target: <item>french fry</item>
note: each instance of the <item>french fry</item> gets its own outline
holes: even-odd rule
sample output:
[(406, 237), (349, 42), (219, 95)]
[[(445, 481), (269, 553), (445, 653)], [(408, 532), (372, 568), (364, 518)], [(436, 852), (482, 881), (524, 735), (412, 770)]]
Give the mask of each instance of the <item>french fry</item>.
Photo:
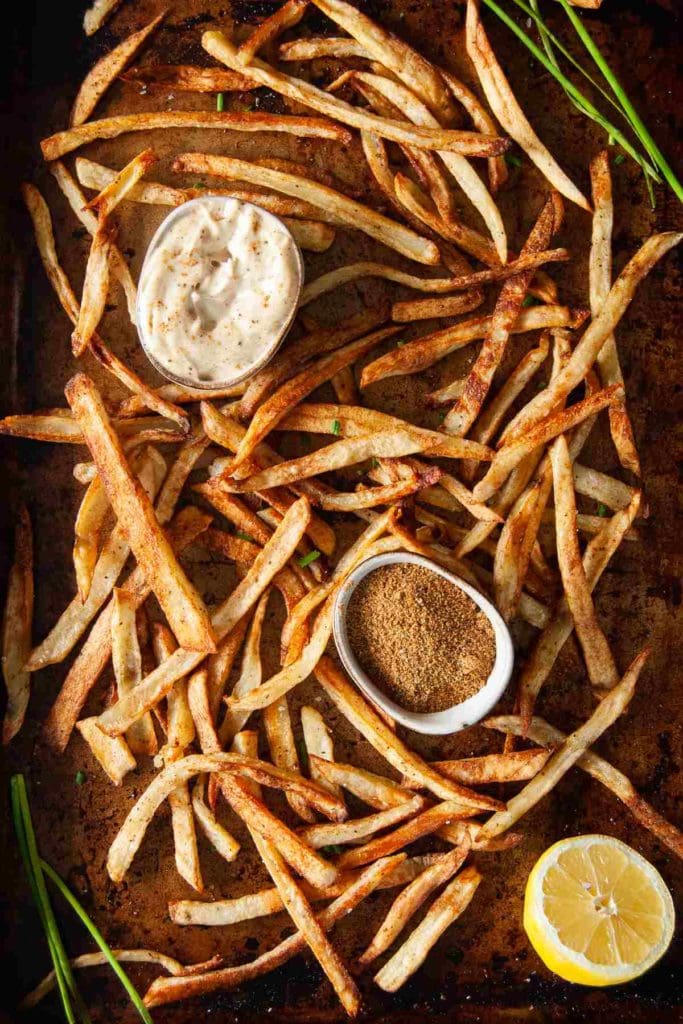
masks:
[[(299, 758), (293, 732), (288, 702), (286, 694), (263, 709), (262, 718), (272, 760), (275, 764), (294, 772), (300, 772)], [(288, 802), (297, 815), (305, 821), (310, 822), (315, 821), (315, 816), (306, 803), (295, 794), (287, 794)]]
[(359, 396), (354, 375), (353, 367), (347, 366), (334, 375), (331, 382), (335, 395), (337, 401), (344, 404), (357, 404), (359, 400)]
[[(123, 527), (117, 524), (104, 543), (95, 567), (86, 601), (82, 601), (78, 595), (72, 600), (46, 638), (31, 652), (27, 665), (31, 672), (63, 660), (71, 651), (111, 593), (130, 553), (130, 549)], [(159, 453), (149, 450), (142, 457), (138, 470), (142, 488), (154, 498), (159, 488), (166, 468)]]
[(316, 678), (328, 696), (348, 720), (396, 770), (413, 779), (443, 801), (457, 801), (463, 806), (481, 808), (497, 803), (447, 780), (428, 765), (399, 739), (327, 656), (321, 658), (315, 670)]
[(514, 824), (549, 792), (569, 769), (625, 710), (632, 698), (639, 675), (650, 653), (650, 649), (646, 647), (633, 661), (619, 683), (604, 697), (588, 720), (567, 738), (553, 754), (538, 774), (515, 796), (509, 800), (506, 809), (495, 813), (485, 824), (479, 834), (481, 838), (493, 838), (501, 834)]
[[(212, 624), (219, 643), (230, 632), (256, 602), (278, 572), (292, 555), (306, 527), (310, 513), (309, 501), (302, 498), (290, 509), (245, 576), (233, 591), (212, 614)], [(175, 681), (193, 671), (203, 661), (203, 653), (179, 649), (157, 669), (148, 675), (129, 697), (119, 701), (100, 715), (98, 721), (102, 729), (110, 735), (119, 735), (167, 694)]]
[[(195, 739), (195, 729), (187, 697), (187, 680), (181, 679), (174, 684), (167, 697), (166, 732), (166, 742), (161, 752), (165, 763), (184, 755), (186, 749)], [(172, 655), (177, 648), (177, 644), (169, 628), (164, 623), (156, 622), (152, 624), (152, 644), (157, 666)]]
[(34, 598), (33, 538), (31, 522), (27, 508), (22, 505), (19, 510), (15, 528), (13, 560), (9, 572), (2, 624), (2, 668), (7, 698), (2, 730), (2, 744), (7, 745), (20, 730), (23, 724), (30, 697), (30, 673), (26, 665), (31, 647)]
[(437, 467), (429, 467), (425, 472), (410, 479), (403, 480), (373, 488), (360, 488), (353, 492), (328, 496), (321, 499), (321, 505), (325, 510), (347, 512), (371, 508), (381, 505), (391, 505), (404, 499), (418, 492), (426, 487), (432, 486), (439, 481), (442, 471)]
[[(112, 598), (111, 639), (112, 662), (118, 695), (119, 699), (132, 691), (140, 682), (142, 675), (142, 661), (136, 626), (136, 605), (134, 596), (129, 592), (114, 587)], [(126, 732), (126, 739), (133, 754), (155, 755), (158, 747), (152, 716), (148, 713), (134, 723)]]
[(623, 387), (619, 385), (611, 385), (581, 400), (568, 408), (537, 421), (521, 435), (516, 433), (514, 439), (503, 441), (492, 461), (485, 477), (476, 484), (473, 491), (475, 498), (485, 501), (491, 497), (503, 484), (512, 470), (535, 449), (584, 421), (623, 396)]
[(300, 713), (309, 774), (311, 778), (318, 782), (337, 796), (343, 799), (341, 788), (335, 783), (327, 781), (323, 774), (319, 772), (317, 765), (318, 760), (334, 761), (334, 747), (332, 735), (321, 713), (310, 705), (303, 705)]
[(204, 777), (200, 775), (195, 784), (192, 791), (192, 806), (194, 814), (204, 834), (216, 851), (229, 863), (235, 859), (240, 849), (240, 845), (231, 834), (217, 819), (205, 800), (205, 782)]
[(507, 133), (514, 139), (549, 182), (559, 193), (585, 210), (591, 211), (588, 201), (558, 164), (533, 130), (519, 105), (491, 46), (479, 16), (479, 0), (468, 0), (466, 19), (466, 49), (475, 69), (488, 103), (497, 119)]
[(611, 650), (598, 621), (580, 551), (576, 518), (576, 502), (574, 493), (571, 462), (566, 439), (560, 435), (550, 448), (550, 457), (552, 465), (555, 507), (555, 520), (558, 560), (566, 600), (574, 622), (574, 628), (583, 652), (592, 685), (600, 690), (610, 689), (616, 685), (619, 677)]
[(174, 171), (212, 175), (268, 187), (297, 199), (302, 199), (316, 207), (329, 209), (349, 228), (360, 230), (410, 259), (421, 263), (436, 265), (439, 261), (438, 251), (433, 243), (400, 224), (333, 189), (310, 179), (276, 170), (233, 158), (192, 152), (180, 154), (174, 162)]
[(121, 0), (93, 0), (84, 15), (83, 22), (84, 33), (88, 36), (93, 35), (112, 15), (121, 2)]
[[(229, 989), (268, 972), (285, 963), (305, 949), (306, 941), (303, 935), (298, 932), (284, 940), (278, 945), (249, 964), (212, 971), (208, 973), (181, 978), (178, 985), (169, 986), (159, 979), (152, 983), (145, 996), (145, 1005), (152, 1007), (210, 992)], [(323, 930), (330, 930), (336, 922), (348, 914), (388, 877), (392, 874), (405, 859), (405, 854), (399, 854), (370, 866), (359, 874), (351, 885), (320, 914), (318, 920)]]
[(545, 361), (549, 350), (548, 335), (542, 335), (536, 348), (529, 350), (511, 373), (502, 386), (479, 417), (478, 421), (471, 432), (473, 438), (481, 443), (486, 444), (494, 437), (507, 411)]
[[(496, 133), (497, 129), (495, 122), (477, 96), (457, 78), (447, 70), (440, 68), (440, 73), (453, 96), (466, 110), (476, 129), (485, 134)], [(494, 196), (509, 178), (505, 157), (499, 156), (488, 158), (488, 174), (491, 191)]]
[(88, 347), (103, 316), (108, 295), (109, 277), (109, 265), (112, 235), (106, 226), (101, 224), (93, 238), (86, 269), (82, 298), (77, 321), (71, 338), (73, 354), (77, 357), (81, 356)]
[(388, 265), (367, 261), (347, 265), (329, 272), (304, 286), (300, 299), (300, 307), (305, 306), (319, 297), (349, 282), (366, 277), (378, 277), (420, 291), (447, 292), (451, 290), (451, 278), (422, 278), (406, 273)]
[(274, 131), (287, 133), (302, 138), (323, 138), (349, 143), (351, 134), (344, 128), (325, 119), (249, 112), (244, 113), (181, 111), (163, 111), (135, 114), (127, 114), (89, 122), (52, 135), (41, 142), (42, 155), (47, 162), (58, 159), (78, 148), (96, 140), (116, 138), (122, 134), (144, 130), (195, 128), (229, 130), (244, 132)]
[[(612, 186), (608, 152), (604, 149), (591, 161), (590, 170), (594, 212), (592, 226), (592, 236), (589, 263), (589, 287), (592, 316), (597, 318), (609, 293), (612, 282), (612, 237), (613, 215)], [(609, 409), (611, 435), (621, 464), (636, 475), (640, 476), (640, 462), (625, 401), (620, 405)], [(624, 383), (615, 336), (611, 334), (596, 357), (602, 384)]]
[(204, 754), (208, 754), (220, 752), (222, 748), (210, 709), (207, 685), (207, 674), (205, 669), (201, 667), (189, 676), (187, 687), (188, 704), (192, 715), (199, 747)]
[[(252, 618), (243, 651), (239, 677), (233, 689), (233, 695), (242, 695), (259, 686), (262, 679), (262, 667), (260, 648), (264, 619), (271, 591), (266, 590), (261, 596), (257, 604)], [(244, 726), (249, 716), (248, 714), (233, 713), (227, 708), (219, 730), (220, 739), (223, 746), (227, 746)]]
[[(476, 757), (432, 762), (432, 767), (445, 776), (466, 785), (475, 786), (524, 781), (533, 778), (544, 765), (550, 755), (550, 751), (540, 748), (481, 755)], [(415, 788), (411, 780), (404, 780), (404, 784), (410, 788)]]
[(278, 57), (281, 62), (301, 62), (325, 57), (338, 58), (358, 57), (370, 59), (370, 55), (363, 45), (351, 38), (345, 37), (312, 37), (290, 40), (279, 45)]
[(67, 384), (66, 392), (67, 398), (86, 438), (112, 507), (131, 547), (145, 573), (181, 647), (206, 652), (215, 651), (215, 640), (207, 611), (200, 597), (186, 576), (157, 520), (150, 500), (135, 483), (118, 440), (112, 428), (95, 384), (84, 374), (78, 374)]
[[(456, 350), (479, 338), (485, 337), (492, 325), (492, 318), (488, 316), (480, 316), (410, 341), (368, 364), (361, 374), (360, 387), (365, 388), (371, 384), (388, 377), (420, 372)], [(575, 317), (567, 307), (557, 306), (540, 306), (522, 310), (512, 329), (512, 334), (546, 328), (571, 326)]]
[[(66, 748), (73, 728), (92, 688), (106, 665), (111, 653), (111, 621), (113, 606), (111, 601), (101, 612), (80, 652), (70, 669), (44, 724), (42, 734), (46, 743), (60, 753)], [(168, 535), (179, 552), (205, 531), (211, 521), (210, 517), (191, 506), (182, 510), (171, 524)], [(139, 566), (135, 568), (122, 588), (135, 594), (137, 608), (141, 606), (151, 591)]]
[(310, 753), (311, 776), (321, 783), (346, 789), (360, 800), (379, 810), (391, 809), (402, 806), (411, 800), (412, 794), (408, 789), (384, 777), (352, 765), (325, 759)]
[(71, 111), (70, 122), (71, 126), (77, 126), (86, 122), (104, 94), (164, 18), (165, 10), (140, 30), (131, 34), (112, 50), (101, 58), (90, 71), (82, 83)]
[(593, 319), (573, 351), (566, 365), (551, 381), (547, 388), (530, 401), (511, 422), (503, 435), (505, 439), (511, 440), (549, 414), (587, 375), (607, 339), (613, 334), (616, 327), (630, 304), (638, 285), (660, 259), (683, 239), (683, 233), (663, 232), (647, 239), (625, 267), (614, 283), (597, 317)]
[(435, 298), (415, 299), (393, 302), (391, 309), (392, 320), (398, 323), (409, 323), (422, 319), (429, 319), (444, 316), (456, 316), (473, 310), (479, 307), (483, 301), (483, 295), (478, 289), (463, 294), (451, 295)]
[[(632, 487), (606, 474), (574, 461), (572, 469), (574, 486), (577, 493), (582, 494), (604, 504), (609, 508), (615, 510), (621, 510), (627, 507), (637, 492), (637, 488)], [(640, 514), (647, 515), (646, 509)]]
[(171, 65), (154, 63), (140, 68), (136, 67), (125, 71), (119, 76), (123, 81), (144, 87), (149, 91), (172, 89), (179, 92), (215, 93), (237, 91), (248, 91), (254, 88), (253, 83), (240, 74), (213, 67), (199, 67), (192, 65)]
[[(226, 398), (237, 398), (242, 396), (247, 387), (246, 383), (225, 388), (207, 389), (194, 389), (172, 383), (160, 386), (156, 391), (159, 395), (180, 405), (196, 402), (203, 400), (209, 401)], [(145, 407), (137, 396), (131, 395), (120, 403), (117, 410), (117, 414), (124, 419), (138, 417), (144, 412)]]
[[(500, 291), (492, 316), (491, 327), (465, 381), (463, 391), (445, 418), (443, 428), (446, 433), (458, 436), (466, 435), (478, 416), (487, 395), (495, 373), (504, 355), (512, 329), (518, 319), (527, 290), (533, 276), (533, 270), (525, 270), (505, 280)], [(521, 251), (522, 256), (547, 248), (553, 235), (559, 228), (562, 220), (563, 210), (559, 196), (555, 193), (548, 197)]]
[(181, 877), (196, 891), (200, 893), (204, 891), (204, 886), (199, 859), (193, 807), (187, 782), (175, 788), (168, 796), (174, 844), (176, 868)]
[(380, 117), (352, 106), (309, 83), (276, 70), (256, 57), (247, 68), (240, 64), (234, 44), (222, 32), (208, 31), (202, 36), (202, 44), (205, 50), (230, 69), (241, 71), (254, 81), (294, 101), (335, 119), (352, 128), (369, 131), (398, 143), (421, 148), (453, 151), (472, 156), (486, 156), (502, 154), (508, 147), (507, 141), (501, 137), (439, 128), (425, 128), (413, 126), (405, 122)]
[[(629, 778), (600, 756), (588, 748), (575, 763), (612, 792), (628, 809), (641, 824), (679, 857), (683, 859), (683, 835), (638, 793)], [(520, 736), (525, 735), (534, 742), (543, 744), (550, 749), (557, 747), (566, 741), (566, 735), (541, 718), (533, 717), (529, 725), (525, 726), (520, 716), (497, 716), (482, 722), (485, 727), (501, 731), (509, 735)]]
[[(0, 421), (0, 435), (25, 438), (53, 443), (85, 445), (85, 440), (78, 424), (68, 409), (55, 409), (37, 413), (9, 416)], [(134, 442), (141, 445), (148, 443), (163, 442), (172, 443), (182, 440), (184, 436), (177, 427), (156, 416), (147, 416), (132, 420), (113, 419), (112, 424), (124, 443)]]
[(339, 824), (315, 824), (302, 829), (298, 832), (314, 850), (336, 845), (353, 844), (386, 828), (412, 817), (424, 808), (425, 802), (421, 797), (414, 797), (401, 804), (358, 819), (351, 819)]
[(278, 8), (267, 18), (259, 24), (239, 47), (237, 51), (237, 59), (243, 64), (248, 65), (259, 52), (279, 37), (284, 31), (297, 25), (303, 17), (308, 7), (308, 0), (286, 0), (285, 4)]
[(408, 922), (431, 894), (441, 885), (449, 880), (461, 867), (469, 852), (469, 839), (464, 844), (439, 857), (433, 864), (427, 867), (411, 882), (405, 887), (394, 901), (371, 942), (359, 959), (358, 963), (364, 966), (373, 961), (391, 946)]
[(78, 510), (74, 529), (75, 537), (73, 552), (73, 559), (78, 592), (83, 603), (87, 598), (96, 564), (100, 545), (100, 540), (109, 508), (106, 492), (99, 477), (95, 477), (86, 490)]
[(335, 240), (336, 233), (333, 227), (318, 220), (289, 218), (282, 218), (298, 246), (305, 250), (315, 252), (326, 252)]
[[(551, 621), (538, 639), (522, 671), (519, 682), (519, 709), (525, 722), (530, 722), (536, 697), (549, 674), (561, 649), (573, 630), (573, 621), (566, 598), (562, 597)], [(636, 516), (640, 505), (639, 492), (626, 510), (617, 513), (606, 522), (600, 533), (593, 537), (587, 545), (583, 561), (584, 569), (589, 588), (594, 589), (603, 572)]]
[[(110, 848), (108, 859), (108, 869), (111, 879), (118, 882), (123, 878), (157, 809), (177, 786), (198, 774), (217, 772), (234, 775), (243, 775), (265, 785), (297, 792), (308, 799), (315, 808), (334, 819), (346, 813), (342, 803), (317, 784), (265, 762), (232, 753), (215, 753), (208, 755), (200, 754), (187, 756), (165, 767), (146, 789), (130, 812)], [(315, 855), (313, 862), (322, 862), (323, 885), (335, 878), (336, 871)]]
[(375, 976), (374, 980), (379, 987), (388, 992), (396, 992), (424, 961), (433, 945), (454, 920), (461, 915), (471, 901), (482, 878), (475, 866), (469, 866), (462, 870), (434, 902), (421, 922), (392, 957)]
[(147, 170), (158, 160), (152, 148), (148, 148), (142, 151), (120, 170), (88, 204), (88, 208), (97, 213), (100, 225), (109, 217), (116, 207), (130, 192), (138, 183)]

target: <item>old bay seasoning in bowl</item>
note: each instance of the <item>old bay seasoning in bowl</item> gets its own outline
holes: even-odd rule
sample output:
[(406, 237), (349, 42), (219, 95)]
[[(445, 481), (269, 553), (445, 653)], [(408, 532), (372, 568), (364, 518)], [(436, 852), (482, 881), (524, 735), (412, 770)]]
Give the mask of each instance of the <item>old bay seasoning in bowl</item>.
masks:
[(467, 583), (428, 559), (410, 553), (396, 552), (370, 558), (357, 567), (339, 591), (334, 608), (334, 637), (343, 665), (366, 695), (404, 726), (420, 732), (439, 735), (455, 732), (483, 718), (498, 701), (510, 680), (513, 662), (513, 646), (507, 627), (494, 606)]
[(303, 279), (303, 264), (300, 251), (284, 222), (256, 205), (226, 196), (202, 196), (182, 204), (167, 216), (155, 234), (146, 253), (140, 277), (137, 304), (137, 324), (142, 347), (157, 370), (176, 383), (195, 388), (217, 388), (234, 386), (255, 373), (273, 356), (294, 319)]

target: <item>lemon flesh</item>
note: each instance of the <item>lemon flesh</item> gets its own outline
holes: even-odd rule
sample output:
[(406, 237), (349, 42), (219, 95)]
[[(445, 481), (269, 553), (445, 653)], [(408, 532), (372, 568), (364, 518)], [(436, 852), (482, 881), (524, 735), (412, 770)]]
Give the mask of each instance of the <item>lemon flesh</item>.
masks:
[(672, 897), (658, 871), (637, 852), (617, 839), (600, 835), (586, 835), (563, 840), (550, 847), (540, 858), (530, 874), (525, 892), (524, 927), (532, 945), (547, 967), (565, 980), (585, 985), (602, 986), (626, 982), (644, 973), (664, 954), (673, 936), (675, 916)]

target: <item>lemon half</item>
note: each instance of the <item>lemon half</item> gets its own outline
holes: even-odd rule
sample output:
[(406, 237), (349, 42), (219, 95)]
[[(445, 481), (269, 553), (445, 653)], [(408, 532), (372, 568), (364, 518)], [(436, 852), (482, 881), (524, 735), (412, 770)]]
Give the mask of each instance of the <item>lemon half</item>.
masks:
[(675, 915), (672, 897), (659, 872), (641, 855), (619, 840), (603, 835), (585, 835), (562, 840), (549, 848), (538, 860), (528, 879), (524, 905), (524, 926), (530, 942), (547, 967), (565, 980), (585, 985), (602, 986), (626, 982), (643, 974), (664, 954), (673, 936)]

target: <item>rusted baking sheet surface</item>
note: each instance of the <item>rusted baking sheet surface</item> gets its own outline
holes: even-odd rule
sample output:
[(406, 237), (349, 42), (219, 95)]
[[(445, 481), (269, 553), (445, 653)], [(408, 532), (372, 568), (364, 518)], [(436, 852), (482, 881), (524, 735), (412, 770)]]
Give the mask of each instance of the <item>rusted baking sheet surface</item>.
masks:
[[(679, 1020), (683, 999), (682, 945), (679, 938), (663, 961), (640, 981), (616, 991), (584, 990), (566, 985), (543, 970), (521, 931), (521, 897), (529, 868), (543, 849), (562, 836), (603, 830), (632, 844), (654, 862), (679, 898), (683, 891), (683, 870), (598, 786), (576, 770), (523, 822), (527, 839), (518, 849), (481, 860), (484, 879), (474, 907), (443, 937), (423, 969), (395, 996), (385, 996), (364, 975), (365, 1021), (547, 1022), (611, 1020), (649, 1024)], [(625, 544), (602, 579), (598, 605), (619, 664), (625, 666), (647, 637), (655, 648), (645, 682), (624, 718), (599, 746), (672, 821), (681, 822), (681, 638), (675, 629), (680, 599), (680, 520), (676, 523), (674, 435), (681, 332), (674, 319), (681, 281), (671, 258), (643, 284), (620, 330), (620, 342), (651, 514), (639, 544)], [(163, 0), (131, 0), (91, 42), (79, 33), (79, 3), (19, 5), (14, 39), (4, 31), (3, 157), (2, 362), (3, 412), (64, 404), (63, 386), (75, 367), (69, 355), (69, 326), (44, 280), (17, 192), (21, 174), (40, 182), (55, 212), (58, 249), (79, 288), (88, 245), (40, 161), (36, 140), (65, 125), (77, 83), (95, 57), (164, 7)], [(169, 818), (159, 813), (123, 886), (111, 885), (105, 871), (106, 849), (146, 778), (137, 776), (118, 792), (102, 777), (78, 737), (58, 760), (36, 745), (38, 727), (66, 671), (60, 665), (36, 677), (28, 724), (4, 770), (28, 770), (41, 849), (77, 891), (112, 945), (155, 947), (189, 963), (223, 952), (231, 963), (245, 961), (272, 945), (290, 927), (284, 915), (223, 930), (172, 927), (165, 913), (167, 899), (191, 895), (174, 870)], [(73, 448), (3, 442), (0, 449), (5, 510), (20, 492), (30, 504), (37, 544), (36, 637), (44, 636), (75, 589), (69, 550), (80, 487), (72, 478)], [(595, 23), (612, 64), (646, 113), (655, 133), (680, 166), (675, 148), (682, 96), (673, 76), (679, 52), (674, 3), (607, 0)], [(343, 1017), (316, 964), (302, 958), (234, 993), (154, 1011), (159, 1024), (201, 1020), (332, 1022)], [(341, 180), (377, 206), (357, 144), (349, 148), (271, 135), (261, 138), (196, 132), (136, 134), (90, 147), (88, 155), (118, 168), (145, 145), (154, 145), (162, 160), (155, 177), (171, 182), (170, 158), (181, 150), (289, 157), (330, 166)], [(578, 183), (586, 186), (588, 161), (602, 143), (516, 42), (488, 18), (494, 43), (538, 131)], [(7, 829), (2, 855), (3, 995), (8, 1012), (49, 966), (42, 937), (19, 872), (13, 841)], [(461, 59), (461, 7), (450, 0), (371, 1), (368, 9), (440, 62), (470, 77)], [(203, 61), (198, 37), (206, 25), (247, 19), (273, 10), (270, 3), (177, 0), (152, 45), (156, 61)], [(652, 213), (636, 169), (627, 161), (615, 169), (617, 267), (652, 230), (680, 226), (679, 207), (668, 193)], [(588, 713), (588, 688), (574, 647), (568, 644), (543, 695), (541, 712), (565, 730)], [(390, 380), (373, 389), (372, 403), (416, 421), (423, 416), (422, 395), (472, 357), (468, 350), (422, 376)], [(574, 261), (551, 270), (565, 302), (586, 304), (587, 216), (573, 207), (559, 243), (571, 247)], [(265, 871), (246, 855), (227, 868), (209, 849), (201, 850), (209, 892), (238, 895), (266, 883)], [(140, 93), (118, 85), (97, 112), (213, 106), (213, 97)], [(136, 1020), (108, 972), (95, 971), (82, 980), (96, 1022)], [(124, 203), (119, 209), (120, 245), (129, 252), (135, 276), (160, 211)], [(338, 929), (334, 939), (353, 963), (390, 897), (379, 893)], [(362, 235), (341, 232), (330, 252), (306, 260), (313, 275), (355, 258), (377, 258), (380, 250)], [(445, 741), (411, 737), (417, 748), (432, 756), (464, 756), (492, 749), (496, 741), (479, 728)], [(544, 189), (526, 163), (527, 206), (505, 195), (501, 201), (512, 241), (519, 244)], [(136, 367), (152, 378), (121, 308), (108, 313), (105, 334)], [(326, 313), (331, 321), (389, 293), (383, 284), (362, 282), (333, 298)], [(197, 549), (189, 569), (212, 601), (227, 591), (231, 577)], [(371, 767), (381, 766), (374, 753), (326, 706), (343, 757)], [(603, 433), (592, 439), (589, 464), (617, 472), (615, 454)], [(67, 947), (75, 953), (90, 949), (81, 930), (64, 917)], [(279, 99), (263, 91), (241, 97), (240, 102), (278, 110)], [(60, 1020), (54, 1003), (44, 1003), (29, 1020)], [(293, 700), (324, 701), (309, 683)], [(151, 975), (146, 968), (132, 968), (141, 989)], [(271, 623), (269, 661), (276, 662), (275, 632)], [(317, 31), (326, 27), (315, 11), (308, 18)], [(79, 768), (88, 772), (86, 785), (73, 781)], [(530, 338), (514, 343), (517, 355)]]

